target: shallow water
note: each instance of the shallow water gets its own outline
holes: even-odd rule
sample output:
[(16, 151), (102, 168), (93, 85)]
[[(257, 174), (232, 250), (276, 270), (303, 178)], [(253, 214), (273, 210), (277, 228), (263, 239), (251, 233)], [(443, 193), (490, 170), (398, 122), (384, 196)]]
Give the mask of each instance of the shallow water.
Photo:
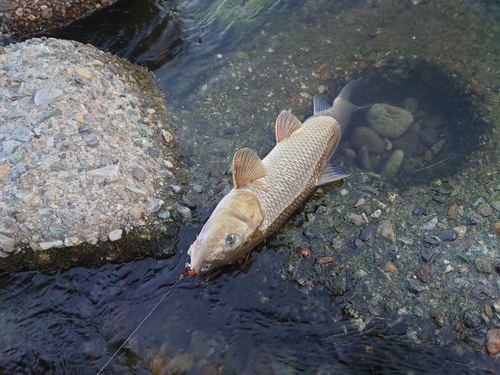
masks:
[[(318, 55), (311, 30), (318, 30), (318, 39), (353, 43), (345, 33), (328, 30), (320, 11), (329, 12), (334, 30), (337, 20), (333, 7), (320, 1), (311, 1), (311, 7), (301, 7), (304, 2), (268, 1), (266, 6), (244, 12), (237, 2), (219, 2), (237, 11), (218, 18), (209, 1), (132, 1), (128, 0), (64, 29), (55, 31), (51, 35), (88, 42), (148, 67), (155, 75), (174, 111), (179, 136), (194, 183), (205, 184), (209, 202), (198, 206), (195, 216), (202, 223), (210, 213), (210, 207), (229, 185), (223, 181), (235, 148), (250, 145), (262, 155), (273, 147), (272, 123), (279, 110), (292, 107), (297, 115), (308, 116), (311, 112), (310, 98), (301, 96), (301, 91), (315, 92), (315, 87), (324, 81), (330, 86), (324, 95), (332, 101), (342, 82), (335, 82), (335, 75), (323, 76), (319, 69), (326, 60), (332, 68), (343, 53), (326, 48)], [(246, 263), (225, 267), (205, 277), (188, 276), (177, 283), (150, 317), (105, 369), (104, 373), (139, 374), (185, 373), (189, 374), (408, 373), (494, 373), (498, 362), (481, 352), (473, 351), (450, 331), (438, 342), (416, 340), (413, 332), (406, 332), (405, 315), (389, 320), (372, 317), (359, 333), (355, 324), (347, 321), (330, 292), (319, 286), (302, 287), (280, 277), (286, 254), (262, 246)], [(124, 264), (109, 264), (98, 269), (77, 268), (54, 275), (44, 275), (32, 272), (0, 275), (0, 372), (8, 374), (95, 374), (179, 278), (186, 259), (185, 251), (202, 225), (196, 224), (182, 229), (176, 255), (171, 259), (158, 261), (150, 259)], [(469, 103), (449, 101), (432, 85), (437, 76), (426, 77), (418, 73), (434, 71), (431, 65), (404, 77), (386, 73), (387, 79), (378, 79), (382, 72), (366, 73), (367, 87), (353, 99), (358, 104), (366, 104), (380, 97), (395, 104), (404, 96), (416, 95), (430, 108), (439, 100), (447, 122), (455, 123), (466, 117)], [(376, 21), (368, 17), (361, 25), (355, 17), (348, 26), (354, 33), (359, 28), (378, 29)], [(287, 49), (290, 38), (295, 40), (294, 48)], [(366, 12), (376, 18), (377, 8)], [(454, 85), (449, 81), (442, 90)], [(368, 32), (367, 43), (374, 37)], [(354, 70), (346, 76), (357, 76)]]

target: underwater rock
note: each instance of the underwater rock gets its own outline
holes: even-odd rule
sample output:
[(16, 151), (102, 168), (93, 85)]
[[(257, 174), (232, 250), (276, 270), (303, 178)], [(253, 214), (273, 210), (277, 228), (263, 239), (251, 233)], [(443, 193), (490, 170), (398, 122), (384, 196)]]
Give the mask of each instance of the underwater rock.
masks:
[(424, 145), (429, 147), (436, 143), (437, 141), (437, 132), (435, 129), (431, 128), (426, 128), (420, 132), (420, 140)]
[(404, 152), (401, 150), (395, 150), (389, 157), (386, 163), (383, 167), (380, 174), (385, 177), (393, 177), (397, 174), (404, 156)]
[(412, 113), (404, 109), (386, 104), (374, 104), (366, 115), (366, 119), (371, 128), (375, 130), (380, 135), (392, 139), (398, 138), (406, 132), (413, 122), (413, 118)]
[(379, 154), (385, 150), (385, 146), (382, 140), (378, 134), (373, 130), (367, 127), (363, 126), (359, 126), (354, 129), (351, 139), (353, 145), (359, 148), (366, 145), (369, 152)]
[(414, 131), (410, 130), (402, 136), (396, 139), (392, 142), (394, 147), (403, 151), (405, 155), (409, 155), (413, 154), (419, 139), (419, 133)]
[(414, 98), (408, 97), (403, 101), (403, 105), (402, 107), (406, 110), (414, 114), (418, 111), (419, 104), (418, 100)]
[(440, 126), (444, 123), (444, 121), (442, 117), (438, 115), (432, 115), (434, 116), (429, 116), (424, 119), (424, 125), (428, 128), (436, 128)]
[(358, 160), (362, 167), (364, 169), (368, 171), (373, 171), (373, 169), (367, 146), (365, 145), (359, 149), (358, 156)]
[(433, 145), (432, 144), (431, 150), (434, 154), (438, 154), (441, 150), (445, 144), (446, 142), (446, 140), (445, 139), (441, 139), (441, 140), (437, 142)]
[(343, 147), (342, 152), (347, 161), (353, 162), (356, 159), (357, 155), (355, 151), (349, 148), (344, 148)]

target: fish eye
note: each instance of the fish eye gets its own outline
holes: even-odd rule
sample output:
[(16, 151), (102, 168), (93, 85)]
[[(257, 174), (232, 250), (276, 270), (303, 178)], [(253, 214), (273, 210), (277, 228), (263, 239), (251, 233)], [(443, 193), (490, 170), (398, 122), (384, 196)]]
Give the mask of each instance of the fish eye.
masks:
[(239, 241), (240, 236), (236, 234), (229, 234), (226, 238), (226, 245), (231, 246), (232, 246), (238, 243)]
[(205, 272), (210, 270), (211, 264), (209, 263), (204, 263), (201, 269), (202, 272)]

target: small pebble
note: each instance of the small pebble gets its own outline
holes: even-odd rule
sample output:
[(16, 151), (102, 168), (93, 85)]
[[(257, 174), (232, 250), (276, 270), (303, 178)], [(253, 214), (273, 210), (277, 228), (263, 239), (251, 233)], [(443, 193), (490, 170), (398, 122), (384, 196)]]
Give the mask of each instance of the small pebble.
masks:
[(438, 221), (437, 217), (434, 217), (433, 219), (423, 225), (422, 226), (422, 230), (430, 230), (435, 229), (436, 226)]
[(169, 219), (171, 215), (169, 211), (167, 210), (163, 210), (165, 211), (160, 211), (157, 215), (159, 218), (164, 220)]
[(163, 200), (155, 198), (153, 198), (150, 202), (147, 209), (147, 212), (151, 214), (151, 213), (155, 213), (159, 211), (162, 206), (163, 206), (164, 202)]
[(423, 282), (424, 283), (428, 283), (429, 279), (429, 277), (426, 271), (421, 267), (420, 267), (416, 270), (415, 274), (419, 280)]
[(409, 278), (408, 281), (408, 288), (411, 292), (416, 293), (420, 293), (425, 291), (428, 289), (418, 280), (413, 278)]
[(496, 232), (499, 234), (500, 234), (500, 221), (497, 221), (493, 223), (492, 226), (492, 227), (495, 231)]
[(320, 264), (321, 265), (328, 264), (334, 262), (334, 257), (332, 256), (320, 256), (315, 259), (316, 263)]
[(385, 265), (385, 270), (388, 272), (393, 272), (397, 270), (397, 268), (395, 264), (391, 261), (388, 261)]
[(487, 304), (483, 304), (482, 309), (483, 307), (483, 311), (487, 317), (492, 318), (493, 314), (493, 312), (491, 306)]
[(111, 231), (108, 236), (110, 241), (116, 241), (121, 239), (123, 232), (121, 229), (118, 229)]
[(458, 209), (458, 204), (456, 203), (454, 203), (448, 207), (446, 211), (446, 216), (450, 219), (455, 220), (457, 215)]
[(426, 262), (430, 262), (433, 257), (437, 252), (438, 251), (434, 248), (426, 248), (421, 251), (421, 255), (422, 259)]
[(190, 219), (192, 214), (191, 215), (191, 211), (188, 207), (184, 206), (178, 206), (176, 210), (180, 214), (183, 219)]
[(451, 265), (448, 264), (443, 272), (443, 274), (447, 274), (455, 270), (454, 269)]
[(199, 194), (203, 193), (204, 191), (204, 187), (201, 185), (195, 184), (194, 186), (193, 184), (193, 189)]
[(493, 272), (493, 265), (490, 259), (485, 258), (481, 257), (477, 257), (474, 261), (474, 265), (477, 271), (481, 273), (489, 275)]
[(486, 340), (486, 345), (485, 345), (487, 352), (491, 355), (495, 355), (499, 353), (500, 353), (500, 328), (493, 328), (488, 331), (488, 332)]
[(384, 219), (378, 230), (378, 233), (383, 237), (387, 239), (392, 242), (396, 242), (396, 234), (394, 224), (392, 220), (390, 219)]
[(434, 201), (441, 204), (445, 203), (445, 197), (440, 195), (434, 195), (433, 198)]
[(423, 209), (421, 208), (417, 208), (413, 210), (412, 213), (417, 216), (427, 216), (427, 212)]
[(376, 229), (375, 225), (371, 224), (369, 225), (361, 231), (361, 233), (359, 237), (363, 242), (365, 242), (369, 241), (372, 236), (376, 231)]
[(454, 231), (456, 230), (448, 229), (447, 230), (443, 230), (439, 235), (439, 237), (442, 241), (447, 242), (454, 241), (457, 237), (457, 233)]
[(142, 219), (145, 217), (145, 213), (142, 208), (136, 207), (131, 207), (128, 212), (134, 219)]
[(500, 313), (500, 300), (496, 301), (493, 305), (495, 312)]
[(176, 185), (172, 185), (174, 184), (170, 185), (170, 189), (176, 194), (180, 193), (182, 190), (182, 188), (180, 186)]
[(479, 314), (474, 311), (468, 310), (463, 314), (462, 319), (465, 326), (465, 327), (470, 328), (476, 328), (480, 326), (481, 324), (481, 318)]
[(359, 198), (353, 205), (353, 207), (358, 208), (362, 206), (366, 201), (365, 198)]
[(484, 217), (487, 217), (491, 215), (492, 213), (492, 211), (490, 205), (487, 203), (481, 203), (478, 208), (477, 210), (480, 215)]
[(146, 172), (142, 169), (138, 167), (134, 167), (132, 171), (132, 176), (139, 181), (144, 181), (147, 177)]

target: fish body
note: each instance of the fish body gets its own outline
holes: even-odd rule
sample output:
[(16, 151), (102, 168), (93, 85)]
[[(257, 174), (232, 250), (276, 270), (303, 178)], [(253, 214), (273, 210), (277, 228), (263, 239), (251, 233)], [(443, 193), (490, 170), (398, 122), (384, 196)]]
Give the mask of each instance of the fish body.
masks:
[(339, 95), (331, 106), (318, 96), (314, 96), (314, 115), (308, 118), (303, 124), (289, 112), (283, 111), (277, 118), (275, 128), (277, 144), (262, 161), (252, 150), (246, 148), (238, 150), (234, 156), (232, 167), (234, 188), (221, 200), (188, 251), (191, 258), (191, 265), (197, 274), (203, 274), (213, 269), (241, 258), (276, 230), (298, 207), (317, 186), (344, 178), (348, 176), (342, 169), (328, 163), (353, 113), (361, 107), (349, 103), (349, 97), (360, 81), (352, 81), (342, 89)]

